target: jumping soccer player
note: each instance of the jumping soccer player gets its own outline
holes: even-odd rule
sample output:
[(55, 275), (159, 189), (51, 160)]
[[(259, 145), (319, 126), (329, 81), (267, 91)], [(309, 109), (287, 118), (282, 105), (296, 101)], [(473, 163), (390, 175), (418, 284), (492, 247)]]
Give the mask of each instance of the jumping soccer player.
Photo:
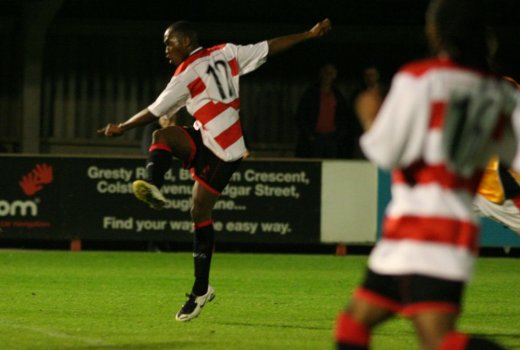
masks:
[(193, 189), (191, 215), (194, 225), (194, 256), (195, 281), (186, 302), (175, 316), (177, 321), (188, 321), (198, 316), (203, 306), (215, 296), (214, 290), (209, 284), (209, 274), (215, 237), (212, 215), (214, 205), (247, 152), (239, 116), (239, 77), (253, 71), (263, 64), (268, 57), (283, 51), (301, 42), (322, 36), (331, 30), (331, 22), (326, 18), (307, 31), (244, 46), (228, 43), (208, 48), (199, 47), (197, 31), (191, 23), (184, 21), (174, 23), (167, 28), (164, 34), (164, 43), (166, 47), (166, 55), (170, 62), (177, 67), (173, 77), (154, 103), (120, 124), (110, 124), (97, 131), (107, 136), (119, 136), (128, 130), (151, 122), (170, 110), (186, 106), (187, 110), (196, 120), (193, 127), (188, 128), (173, 126), (155, 131), (147, 163), (147, 179), (133, 182), (135, 196), (155, 209), (160, 209), (167, 203), (160, 190), (164, 180), (164, 175), (170, 168), (172, 156), (182, 160), (185, 168), (190, 169), (195, 180)]
[[(520, 120), (520, 101), (513, 88), (490, 72), (487, 59), (489, 52), (484, 12), (478, 0), (433, 0), (427, 10), (426, 29), (430, 43), (437, 54), (435, 58), (410, 63), (401, 68), (394, 77), (390, 91), (371, 127), (362, 137), (361, 145), (366, 157), (380, 167), (392, 171), (392, 199), (386, 210), (382, 237), (371, 252), (364, 281), (355, 292), (347, 308), (339, 314), (336, 323), (336, 341), (338, 349), (369, 349), (372, 329), (399, 313), (410, 318), (417, 333), (421, 350), (502, 349), (497, 344), (485, 339), (456, 331), (456, 322), (459, 316), (464, 288), (471, 275), (478, 250), (478, 218), (472, 213), (472, 201), (486, 163), (493, 154), (499, 154), (516, 169), (520, 168), (519, 156), (513, 157), (517, 147), (513, 131)], [(444, 138), (454, 130), (446, 127), (454, 120), (462, 122), (455, 138)], [(480, 108), (472, 108), (484, 101), (491, 101)], [(497, 121), (486, 125), (485, 121)], [(478, 147), (483, 152), (474, 152)]]

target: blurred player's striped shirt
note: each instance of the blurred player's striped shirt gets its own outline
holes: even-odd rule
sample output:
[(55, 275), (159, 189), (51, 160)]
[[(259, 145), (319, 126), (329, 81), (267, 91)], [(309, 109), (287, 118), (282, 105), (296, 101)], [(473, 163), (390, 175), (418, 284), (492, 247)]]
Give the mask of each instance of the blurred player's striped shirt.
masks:
[[(486, 79), (498, 79), (492, 75), (462, 67), (447, 59), (438, 58), (411, 63), (402, 68), (395, 76), (389, 93), (372, 127), (360, 140), (365, 155), (377, 165), (392, 172), (392, 199), (386, 210), (382, 238), (372, 253), (369, 262), (369, 267), (379, 274), (420, 274), (453, 280), (464, 281), (470, 278), (473, 269), (474, 257), (478, 254), (479, 222), (472, 210), (472, 201), (486, 163), (470, 177), (465, 178), (454, 173), (448, 168), (442, 145), (442, 130), (447, 102), (453, 91), (473, 88)], [(513, 157), (516, 146), (511, 120), (507, 115), (505, 128), (500, 135), (488, 142), (485, 150), (490, 154), (510, 153), (509, 158)], [(518, 104), (514, 113), (516, 118), (520, 118), (520, 108)]]

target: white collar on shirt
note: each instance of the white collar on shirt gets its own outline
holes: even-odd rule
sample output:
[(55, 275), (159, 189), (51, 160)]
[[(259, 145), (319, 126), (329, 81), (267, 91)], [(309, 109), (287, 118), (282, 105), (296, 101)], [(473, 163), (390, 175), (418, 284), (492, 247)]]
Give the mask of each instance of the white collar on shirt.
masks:
[(189, 55), (190, 56), (199, 51), (203, 49), (202, 46), (199, 46), (199, 47), (192, 51)]

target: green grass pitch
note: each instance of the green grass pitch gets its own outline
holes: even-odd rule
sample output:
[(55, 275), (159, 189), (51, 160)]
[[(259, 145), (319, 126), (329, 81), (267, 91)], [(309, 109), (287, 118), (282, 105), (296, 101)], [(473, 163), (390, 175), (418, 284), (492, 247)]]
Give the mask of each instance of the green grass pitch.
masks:
[[(0, 251), (0, 349), (227, 349), (333, 349), (332, 330), (336, 314), (345, 304), (353, 289), (361, 279), (367, 256), (348, 256), (217, 253), (214, 257), (211, 282), (216, 290), (216, 299), (207, 305), (200, 316), (191, 322), (179, 323), (174, 320), (174, 314), (185, 300), (184, 294), (192, 284), (193, 264), (190, 253), (152, 253), (37, 251), (6, 251)], [(520, 349), (520, 259), (480, 258), (475, 276), (466, 293), (463, 316), (458, 327), (462, 330), (491, 337), (511, 349)], [(373, 337), (373, 350), (418, 349), (410, 322), (397, 318), (376, 330)]]

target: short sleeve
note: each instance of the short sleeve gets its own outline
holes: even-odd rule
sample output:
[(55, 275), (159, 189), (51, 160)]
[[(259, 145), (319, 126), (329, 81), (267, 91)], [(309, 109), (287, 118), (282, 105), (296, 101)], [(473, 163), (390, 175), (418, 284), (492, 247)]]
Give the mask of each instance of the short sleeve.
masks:
[(268, 53), (268, 45), (267, 41), (263, 41), (256, 44), (244, 45), (245, 46), (238, 45), (236, 46), (237, 50), (237, 59), (240, 71), (240, 75), (244, 75), (251, 72), (255, 70), (259, 67), (266, 62)]
[(415, 79), (413, 75), (399, 72), (394, 78), (389, 92), (380, 109), (371, 128), (361, 137), (360, 143), (363, 151), (367, 158), (383, 169), (389, 170), (396, 167), (405, 167), (420, 158), (427, 130), (430, 108), (425, 87), (421, 86), (425, 82)]
[(182, 76), (174, 76), (170, 81), (162, 92), (158, 97), (152, 104), (148, 106), (148, 110), (154, 115), (158, 117), (164, 115), (168, 112), (175, 112), (184, 106), (189, 95), (189, 91), (185, 84), (182, 81)]

